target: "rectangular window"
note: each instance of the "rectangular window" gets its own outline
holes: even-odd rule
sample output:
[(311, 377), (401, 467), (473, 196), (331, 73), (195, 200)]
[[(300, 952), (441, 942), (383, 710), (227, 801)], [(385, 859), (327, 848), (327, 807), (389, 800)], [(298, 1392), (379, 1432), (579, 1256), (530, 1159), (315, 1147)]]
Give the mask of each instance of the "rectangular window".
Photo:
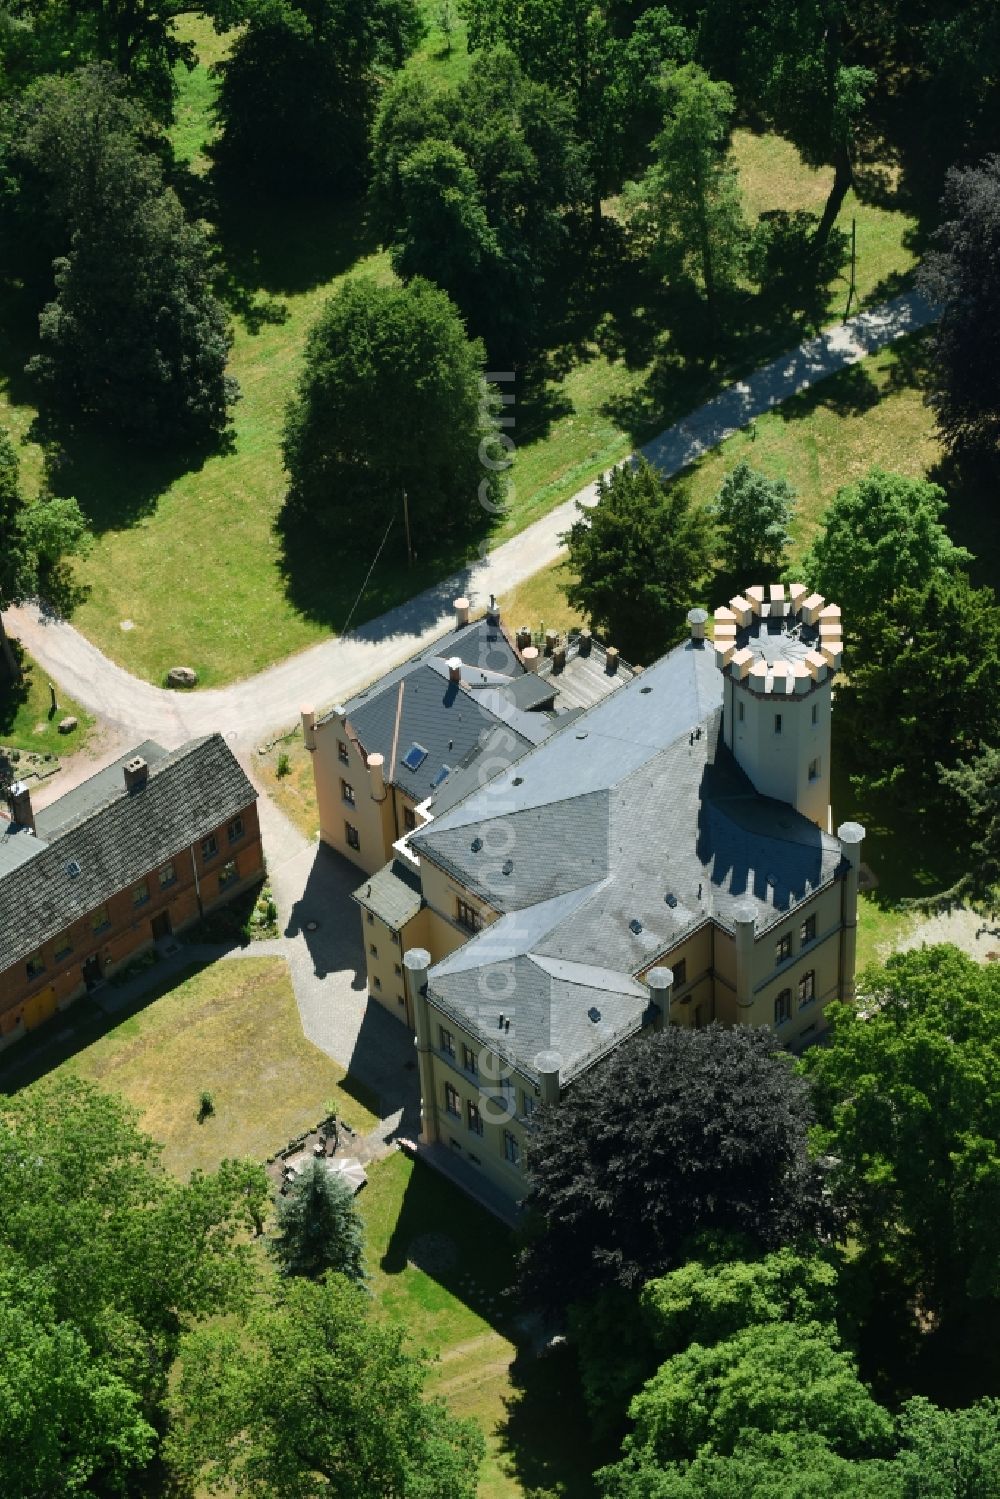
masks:
[(774, 1002), (774, 1024), (779, 1027), (790, 1019), (792, 997), (791, 990), (786, 988), (779, 993)]
[(458, 923), (469, 931), (477, 932), (482, 929), (483, 922), (481, 913), (469, 903), (458, 897), (456, 913)]
[(743, 722), (745, 717), (745, 705), (741, 700), (737, 705), (738, 712), (737, 714), (739, 722)]
[(779, 713), (774, 715), (774, 733), (779, 736), (782, 732), (782, 715)]
[(507, 1162), (513, 1165), (518, 1165), (520, 1158), (520, 1145), (518, 1140), (510, 1131), (504, 1130), (504, 1157)]
[(798, 986), (798, 1001), (800, 1009), (815, 999), (815, 971), (810, 970), (800, 978)]
[(45, 971), (45, 963), (41, 953), (36, 953), (27, 960), (26, 967), (27, 976), (29, 980), (33, 980)]
[(792, 955), (792, 935), (788, 933), (779, 938), (776, 944), (776, 966), (780, 966), (784, 962), (788, 960)]
[(810, 762), (808, 769), (808, 780), (811, 782), (818, 780), (820, 776), (820, 759), (816, 758)]
[(73, 943), (70, 938), (64, 937), (59, 945), (54, 952), (54, 960), (57, 964), (62, 961), (72, 953), (73, 949)]
[(447, 1112), (456, 1117), (460, 1117), (461, 1110), (460, 1105), (460, 1097), (456, 1088), (449, 1082), (445, 1084), (445, 1103)]
[(405, 997), (401, 994), (397, 994), (397, 1001), (398, 1005), (405, 1008)]
[(338, 739), (337, 743), (338, 751), (338, 757), (340, 762), (345, 765), (349, 764), (349, 754), (348, 747), (346, 742)]
[(202, 858), (204, 862), (207, 862), (217, 855), (218, 849), (217, 840), (214, 833), (202, 840), (201, 847)]
[(378, 952), (377, 945), (373, 943), (369, 943), (369, 953), (371, 957), (378, 958)]
[(373, 986), (376, 992), (380, 992), (382, 988), (382, 983), (380, 978), (376, 976), (373, 980)]
[(355, 804), (355, 794), (352, 785), (342, 778), (341, 784), (342, 792), (342, 798), (345, 803), (353, 807)]
[(815, 914), (812, 914), (803, 922), (800, 928), (800, 943), (805, 944), (815, 941), (817, 929), (817, 919)]
[(533, 1115), (536, 1103), (535, 1096), (526, 1091), (522, 1091), (522, 1112), (524, 1117), (529, 1118)]
[(237, 861), (231, 860), (225, 863), (219, 873), (218, 878), (218, 883), (220, 892), (225, 890), (237, 882), (239, 877)]
[(143, 881), (133, 888), (132, 897), (134, 906), (140, 906), (149, 902), (150, 898), (150, 893), (148, 881)]
[(403, 818), (404, 832), (410, 832), (415, 830), (416, 826), (416, 817), (413, 808), (404, 805), (403, 812)]
[(442, 1025), (439, 1029), (440, 1049), (449, 1056), (454, 1058), (455, 1054), (455, 1046), (453, 1034)]
[(373, 913), (369, 911), (366, 916), (367, 923), (370, 925), (374, 925), (375, 918)]
[(110, 927), (110, 920), (108, 908), (105, 904), (94, 912), (91, 918), (91, 929), (96, 934)]
[(474, 1075), (478, 1075), (478, 1057), (475, 1049), (467, 1045), (463, 1044), (463, 1066), (466, 1071)]
[(818, 705), (814, 703), (811, 710), (811, 721), (814, 726), (818, 723)]
[(467, 1104), (467, 1121), (469, 1130), (478, 1136), (482, 1136), (484, 1132), (484, 1128), (482, 1116), (479, 1108), (476, 1103), (469, 1101)]
[(685, 984), (686, 980), (686, 959), (680, 959), (671, 965), (673, 976), (674, 987), (678, 988)]
[(355, 850), (360, 850), (360, 836), (357, 828), (349, 822), (345, 822), (345, 834), (348, 847)]
[(167, 888), (176, 882), (177, 877), (175, 867), (173, 863), (169, 862), (159, 870), (158, 878), (161, 889)]
[(398, 963), (394, 963), (394, 972), (396, 976), (401, 977), (402, 975), (402, 966)]
[(242, 816), (237, 816), (228, 824), (227, 831), (227, 837), (230, 844), (237, 842), (243, 838), (245, 830), (244, 822)]
[(390, 939), (393, 944), (398, 947), (400, 944), (400, 937), (398, 932), (392, 931), (390, 933)]

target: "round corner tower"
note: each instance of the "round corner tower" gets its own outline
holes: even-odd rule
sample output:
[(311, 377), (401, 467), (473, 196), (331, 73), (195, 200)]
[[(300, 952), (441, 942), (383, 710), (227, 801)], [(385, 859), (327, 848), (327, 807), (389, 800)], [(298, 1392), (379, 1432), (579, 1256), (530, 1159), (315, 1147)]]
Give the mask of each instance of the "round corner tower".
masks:
[(830, 831), (831, 685), (842, 658), (841, 610), (799, 584), (750, 587), (714, 613), (714, 640), (717, 664), (724, 675), (724, 736), (726, 744), (759, 793), (790, 804), (825, 831)]

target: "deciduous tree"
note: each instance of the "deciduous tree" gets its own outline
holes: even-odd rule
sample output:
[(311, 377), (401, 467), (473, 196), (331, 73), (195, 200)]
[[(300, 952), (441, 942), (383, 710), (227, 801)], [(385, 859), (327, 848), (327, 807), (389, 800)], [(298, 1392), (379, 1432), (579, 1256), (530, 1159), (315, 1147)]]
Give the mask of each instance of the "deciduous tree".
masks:
[(172, 1465), (182, 1476), (257, 1499), (312, 1499), (322, 1492), (343, 1499), (475, 1499), (483, 1439), (474, 1424), (453, 1419), (442, 1404), (425, 1399), (426, 1365), (405, 1350), (403, 1329), (373, 1317), (367, 1294), (337, 1275), (328, 1275), (322, 1283), (289, 1280), (275, 1304), (258, 1311), (250, 1320), (247, 1337), (229, 1328), (206, 1329), (187, 1336), (182, 1349), (180, 1377), (173, 1395), (174, 1428), (167, 1446)]
[(933, 381), (932, 400), (945, 441), (956, 451), (970, 450), (987, 458), (997, 470), (1000, 466), (1000, 389), (993, 332), (1000, 322), (1000, 156), (992, 156), (973, 167), (949, 171), (941, 206), (943, 220), (920, 270), (919, 285), (940, 307), (940, 316), (933, 335)]
[(367, 179), (370, 134), (383, 74), (399, 67), (422, 35), (423, 23), (414, 0), (380, 0), (356, 6), (341, 0), (251, 0), (248, 5), (238, 1), (217, 8), (217, 26), (243, 22), (228, 55), (216, 68), (221, 81), (214, 111), (222, 133), (215, 151), (221, 164), (240, 185), (250, 181), (277, 192), (357, 192)]
[(696, 599), (709, 571), (713, 542), (711, 523), (705, 511), (693, 506), (683, 486), (666, 485), (644, 460), (633, 468), (625, 464), (598, 483), (598, 503), (575, 523), (565, 537), (576, 581), (566, 585), (567, 598), (633, 662), (650, 662), (675, 643), (683, 632), (685, 615)]
[(729, 150), (729, 135), (736, 101), (729, 84), (714, 81), (698, 65), (688, 64), (671, 70), (664, 76), (665, 122), (653, 145), (653, 164), (630, 193), (631, 224), (649, 244), (656, 264), (669, 278), (690, 277), (703, 291), (713, 334), (718, 329), (721, 294), (733, 284), (744, 261), (748, 233), (742, 212), (736, 173)]
[(830, 1006), (830, 1045), (807, 1052), (804, 1064), (813, 1088), (821, 1129), (819, 1145), (838, 1159), (831, 1182), (854, 1215), (858, 1243), (867, 1257), (894, 1265), (928, 1308), (945, 1313), (970, 1298), (1000, 1295), (1000, 1122), (994, 1081), (1000, 1061), (1000, 975), (951, 947), (943, 946), (897, 954), (862, 978), (863, 1001), (858, 1007)]
[(754, 469), (745, 461), (741, 461), (726, 475), (712, 507), (720, 535), (720, 558), (729, 572), (748, 578), (781, 567), (790, 538), (788, 529), (795, 507), (796, 492), (783, 478), (773, 479)]
[(947, 508), (944, 492), (931, 482), (875, 469), (861, 480), (841, 488), (823, 515), (823, 526), (798, 569), (810, 585), (842, 608), (846, 639), (858, 647), (851, 665), (871, 646), (876, 629), (875, 616), (882, 615), (901, 591), (922, 591), (929, 583), (946, 580), (971, 559), (969, 553), (953, 544), (943, 523)]
[(694, 1233), (712, 1230), (743, 1233), (755, 1247), (772, 1248), (815, 1229), (822, 1216), (818, 1177), (807, 1156), (806, 1138), (811, 1116), (808, 1091), (769, 1031), (712, 1027), (701, 1030), (672, 1027), (629, 1043), (578, 1080), (557, 1105), (542, 1110), (532, 1143), (529, 1203), (538, 1228), (524, 1254), (528, 1289), (556, 1305), (577, 1300), (613, 1285), (634, 1288), (674, 1266)]
[(402, 495), (407, 493), (418, 553), (429, 528), (436, 534), (474, 529), (483, 519), (481, 504), (500, 509), (502, 492), (497, 478), (505, 460), (497, 444), (484, 377), (483, 345), (467, 338), (462, 321), (446, 294), (418, 277), (404, 287), (382, 285), (360, 277), (349, 280), (329, 302), (309, 335), (302, 378), (286, 419), (283, 451), (289, 478), (289, 516), (306, 516), (342, 536), (347, 531), (373, 538), (393, 522), (401, 519)]

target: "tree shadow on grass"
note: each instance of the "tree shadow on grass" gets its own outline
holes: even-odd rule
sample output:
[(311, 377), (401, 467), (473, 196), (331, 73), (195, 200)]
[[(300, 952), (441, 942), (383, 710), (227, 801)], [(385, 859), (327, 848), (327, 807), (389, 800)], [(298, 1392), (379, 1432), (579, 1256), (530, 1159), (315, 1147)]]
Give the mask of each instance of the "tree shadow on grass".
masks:
[(216, 446), (186, 451), (169, 448), (149, 449), (119, 442), (112, 435), (84, 429), (68, 430), (51, 417), (39, 417), (33, 425), (31, 435), (49, 449), (45, 477), (53, 493), (76, 497), (95, 535), (131, 527), (155, 510), (161, 497), (182, 475), (199, 471), (209, 456), (229, 446), (231, 440), (226, 434)]
[(364, 199), (307, 199), (290, 198), (277, 201), (240, 191), (220, 178), (214, 180), (217, 236), (224, 273), (222, 291), (239, 312), (239, 299), (257, 293), (275, 296), (302, 294), (330, 282), (379, 249), (378, 238), (369, 222)]
[(563, 1344), (539, 1357), (521, 1351), (510, 1372), (516, 1392), (507, 1402), (507, 1416), (500, 1430), (502, 1450), (521, 1489), (527, 1494), (563, 1499), (590, 1499), (598, 1493), (591, 1477), (596, 1468), (613, 1461), (618, 1454), (612, 1444), (600, 1449), (592, 1443), (590, 1424), (585, 1408), (575, 1354), (569, 1345)]
[[(12, 732), (19, 713), (28, 701), (31, 689), (31, 672), (34, 664), (26, 660), (23, 649), (17, 640), (10, 639), (9, 644), (20, 669), (20, 676), (16, 681), (9, 678), (0, 659), (0, 740)], [(0, 754), (0, 785), (5, 784), (5, 766), (7, 762)]]

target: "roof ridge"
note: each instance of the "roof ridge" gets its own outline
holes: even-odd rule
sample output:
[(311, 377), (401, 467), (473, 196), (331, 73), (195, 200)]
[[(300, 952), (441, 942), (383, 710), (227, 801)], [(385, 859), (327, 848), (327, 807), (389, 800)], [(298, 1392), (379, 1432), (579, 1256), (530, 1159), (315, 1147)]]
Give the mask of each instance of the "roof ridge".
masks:
[[(121, 787), (59, 826), (44, 841), (48, 847), (55, 847), (64, 836), (79, 829), (94, 818), (101, 815), (127, 795), (127, 788), (123, 778)], [(160, 760), (148, 764), (148, 773), (151, 777), (172, 766), (210, 741), (217, 740), (228, 750), (228, 745), (221, 734), (217, 731), (189, 741), (169, 752)], [(56, 798), (45, 810), (58, 807), (60, 798)], [(95, 771), (94, 778), (101, 773)]]

